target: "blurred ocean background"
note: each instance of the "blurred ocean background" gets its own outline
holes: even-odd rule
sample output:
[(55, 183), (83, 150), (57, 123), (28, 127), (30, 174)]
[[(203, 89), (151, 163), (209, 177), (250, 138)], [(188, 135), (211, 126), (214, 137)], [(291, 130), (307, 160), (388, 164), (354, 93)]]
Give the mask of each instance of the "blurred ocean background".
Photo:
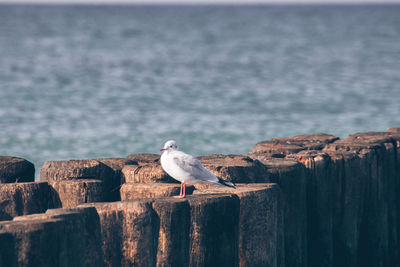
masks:
[(182, 150), (197, 156), (212, 153), (247, 153), (257, 142), (276, 137), (318, 132), (330, 133), (344, 138), (349, 134), (361, 131), (382, 131), (389, 127), (400, 127), (400, 5), (252, 6), (48, 6), (0, 5), (0, 155), (20, 156), (34, 162), (38, 173), (44, 161), (101, 157), (123, 157), (129, 154), (142, 152), (157, 153), (167, 139), (176, 139)]

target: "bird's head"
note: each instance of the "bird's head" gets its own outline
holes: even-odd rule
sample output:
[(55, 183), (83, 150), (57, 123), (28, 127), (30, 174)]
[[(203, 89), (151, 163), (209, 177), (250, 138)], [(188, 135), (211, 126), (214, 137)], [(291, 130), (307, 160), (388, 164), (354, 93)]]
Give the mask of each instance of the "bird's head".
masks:
[(166, 142), (164, 146), (161, 150), (162, 151), (167, 151), (176, 150), (178, 149), (178, 145), (177, 145), (176, 141), (172, 140), (170, 140)]

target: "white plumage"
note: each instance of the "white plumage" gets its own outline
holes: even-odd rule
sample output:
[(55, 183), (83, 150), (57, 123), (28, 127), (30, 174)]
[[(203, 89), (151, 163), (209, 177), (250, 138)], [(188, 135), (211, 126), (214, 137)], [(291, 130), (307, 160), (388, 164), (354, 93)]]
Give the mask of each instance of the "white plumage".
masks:
[(192, 156), (183, 152), (178, 150), (177, 143), (173, 140), (171, 140), (166, 142), (162, 150), (163, 152), (161, 156), (161, 165), (165, 172), (169, 174), (173, 178), (181, 182), (181, 192), (180, 197), (185, 197), (185, 193), (182, 194), (182, 184), (184, 190), (186, 184), (192, 184), (207, 183), (218, 184), (227, 186), (232, 187), (236, 187), (231, 183), (223, 180), (219, 178), (209, 170), (204, 167), (199, 160)]

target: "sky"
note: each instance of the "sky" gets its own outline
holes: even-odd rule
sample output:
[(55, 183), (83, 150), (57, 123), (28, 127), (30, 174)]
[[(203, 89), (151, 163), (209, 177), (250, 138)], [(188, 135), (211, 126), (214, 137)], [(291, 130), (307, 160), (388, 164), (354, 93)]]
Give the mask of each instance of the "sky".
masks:
[(0, 0), (0, 3), (40, 3), (63, 4), (130, 4), (261, 4), (265, 3), (280, 4), (305, 4), (309, 3), (330, 4), (363, 3), (367, 4), (380, 3), (400, 3), (400, 0), (246, 0), (179, 0)]

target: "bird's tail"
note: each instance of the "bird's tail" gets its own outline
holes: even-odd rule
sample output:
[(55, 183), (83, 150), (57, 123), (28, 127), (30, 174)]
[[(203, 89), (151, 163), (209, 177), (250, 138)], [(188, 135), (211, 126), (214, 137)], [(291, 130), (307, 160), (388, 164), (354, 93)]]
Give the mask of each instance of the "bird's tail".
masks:
[(226, 181), (218, 177), (219, 183), (220, 184), (226, 186), (231, 187), (236, 189), (236, 187), (232, 182)]

